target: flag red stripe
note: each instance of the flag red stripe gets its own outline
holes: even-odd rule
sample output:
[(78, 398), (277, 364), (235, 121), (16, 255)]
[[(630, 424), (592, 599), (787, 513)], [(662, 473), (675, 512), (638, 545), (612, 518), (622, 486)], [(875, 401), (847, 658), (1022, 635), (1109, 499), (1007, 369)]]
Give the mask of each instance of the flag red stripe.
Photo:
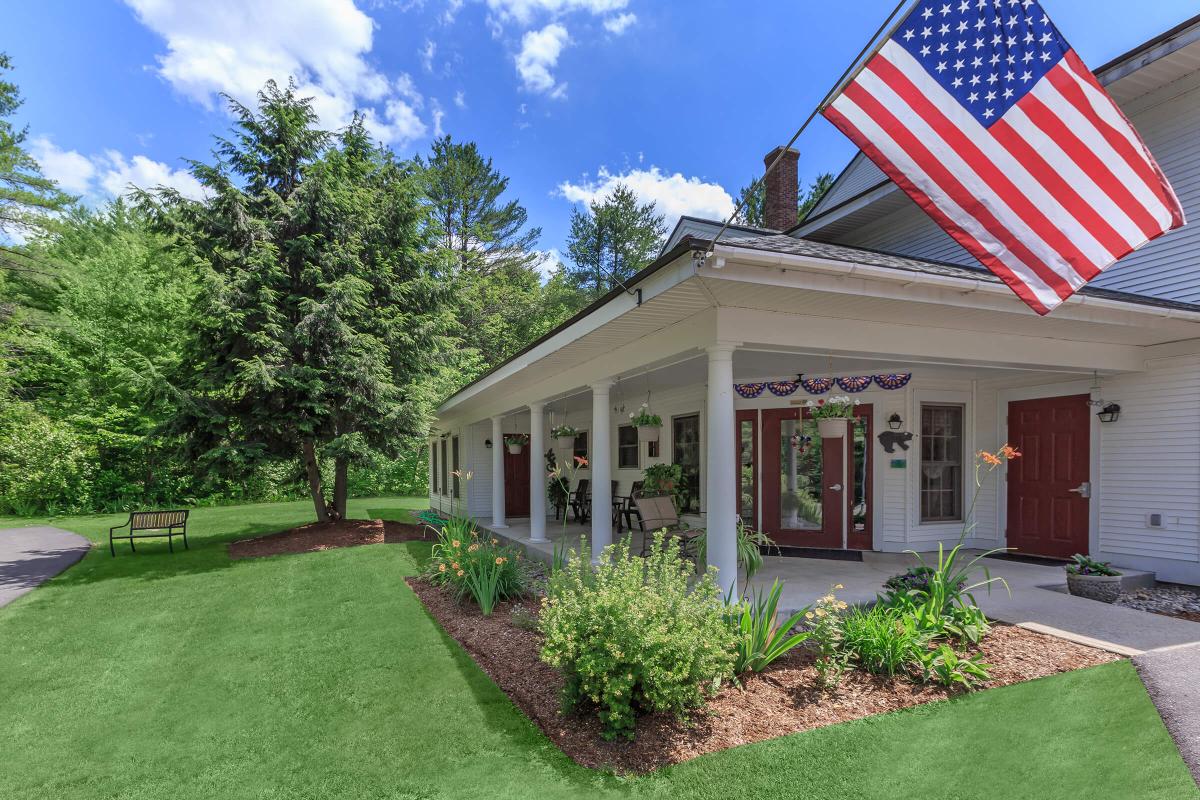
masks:
[(1037, 96), (1030, 92), (1017, 103), (1035, 125), (1058, 144), (1062, 149), (1095, 183), (1121, 206), (1148, 239), (1161, 233), (1161, 226), (1146, 209), (1143, 205), (1088, 146), (1066, 126), (1060, 117), (1052, 112)]
[(1029, 199), (963, 131), (940, 111), (920, 89), (894, 64), (881, 53), (871, 61), (867, 68), (881, 79), (953, 149), (957, 152), (1000, 199), (1038, 236), (1052, 249), (1086, 282), (1100, 273), (1099, 266), (1083, 253), (1061, 229), (1050, 221)]
[(1181, 205), (1171, 186), (1136, 129), (1087, 67), (1072, 49), (1065, 54), (1064, 62), (1081, 80), (1091, 85), (1110, 106), (1119, 118), (1125, 122), (1127, 129), (1138, 144), (1138, 148), (1095, 112), (1082, 89), (1077, 85), (1073, 86), (1093, 116), (1097, 116), (1098, 124), (1105, 133), (1109, 132), (1121, 142), (1121, 147), (1114, 146), (1138, 170), (1145, 173), (1144, 179), (1170, 212), (1172, 222), (1169, 229), (1181, 227), (1184, 223)]
[(925, 211), (955, 240), (1013, 290), (1015, 294), (1039, 315), (1047, 315), (1051, 309), (1041, 302), (1034, 291), (1005, 264), (950, 218), (920, 189), (880, 151), (878, 147), (858, 130), (856, 126), (831, 104), (822, 113), (857, 146), (895, 183)]
[(1117, 155), (1123, 160), (1146, 185), (1155, 197), (1165, 208), (1169, 208), (1171, 204), (1163, 194), (1161, 184), (1144, 157), (1135, 152), (1129, 141), (1097, 114), (1079, 86), (1070, 76), (1057, 67), (1046, 74), (1047, 79), (1073, 107), (1089, 121)]
[(1134, 244), (1130, 242), (1111, 226), (1102, 214), (1082, 197), (1003, 117), (988, 129), (997, 142), (1025, 166), (1031, 176), (1059, 201), (1068, 212), (1094, 235), (1097, 239), (1115, 258), (1119, 258), (1131, 251)]
[(954, 202), (969, 213), (994, 237), (1030, 268), (1062, 299), (1069, 297), (1074, 291), (1061, 276), (1029, 249), (1027, 245), (996, 218), (914, 134), (884, 106), (858, 83), (852, 83), (845, 88), (844, 93), (891, 136), (896, 142)]

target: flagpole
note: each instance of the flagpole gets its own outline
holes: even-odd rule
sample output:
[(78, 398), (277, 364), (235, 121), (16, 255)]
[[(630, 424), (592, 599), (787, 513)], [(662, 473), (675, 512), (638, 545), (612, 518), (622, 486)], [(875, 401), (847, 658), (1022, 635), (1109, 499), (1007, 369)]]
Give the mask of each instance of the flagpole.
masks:
[[(783, 157), (817, 115), (834, 100), (842, 89), (857, 76), (869, 61), (879, 50), (911, 12), (911, 8), (902, 16), (899, 12), (907, 6), (915, 6), (919, 0), (900, 0), (889, 15), (879, 27), (823, 98), (812, 110), (786, 144), (779, 151), (760, 178), (752, 182), (748, 194), (752, 194), (759, 184), (772, 172)], [(745, 200), (739, 199), (732, 214), (726, 219), (716, 235), (710, 241), (705, 257), (711, 257), (716, 244), (743, 208)]]

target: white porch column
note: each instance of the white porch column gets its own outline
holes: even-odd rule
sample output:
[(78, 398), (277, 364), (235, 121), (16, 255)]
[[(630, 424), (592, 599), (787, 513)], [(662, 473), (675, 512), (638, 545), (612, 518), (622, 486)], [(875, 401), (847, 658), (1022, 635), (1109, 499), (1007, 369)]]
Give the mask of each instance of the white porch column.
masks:
[(530, 536), (532, 541), (539, 542), (546, 541), (546, 472), (544, 458), (545, 448), (544, 402), (529, 404), (530, 414)]
[(612, 541), (611, 474), (611, 426), (610, 391), (613, 381), (606, 380), (591, 384), (593, 405), (591, 439), (589, 459), (592, 501), (591, 518), (592, 556), (594, 562), (599, 560), (602, 552)]
[(492, 447), (492, 527), (496, 529), (508, 528), (505, 517), (506, 510), (505, 506), (504, 447), (502, 425), (503, 417), (499, 416), (491, 416), (492, 428), (491, 440)]
[(707, 348), (708, 358), (706, 446), (706, 491), (707, 555), (709, 564), (718, 568), (718, 582), (723, 593), (737, 595), (736, 520), (737, 515), (735, 473), (738, 452), (735, 440), (735, 422), (732, 357), (736, 345), (729, 343), (718, 343)]

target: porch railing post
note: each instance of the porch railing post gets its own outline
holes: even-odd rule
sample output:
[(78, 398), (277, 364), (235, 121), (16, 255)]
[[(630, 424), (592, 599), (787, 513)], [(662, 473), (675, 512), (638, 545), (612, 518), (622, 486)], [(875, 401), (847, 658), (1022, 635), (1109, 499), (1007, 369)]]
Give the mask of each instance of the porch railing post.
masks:
[(612, 541), (611, 442), (611, 412), (609, 400), (612, 381), (606, 380), (591, 384), (593, 404), (592, 423), (589, 463), (591, 474), (590, 486), (592, 499), (591, 520), (592, 553), (593, 561), (598, 561), (603, 551)]
[(503, 439), (502, 416), (497, 416), (491, 417), (492, 427), (491, 439), (492, 449), (492, 525), (493, 529), (502, 529), (508, 527), (506, 523), (504, 460), (505, 445)]
[(546, 474), (544, 455), (546, 449), (544, 415), (544, 403), (534, 403), (529, 405), (530, 413), (530, 504), (530, 537), (533, 542), (546, 542)]
[(709, 564), (717, 568), (719, 584), (723, 593), (736, 596), (738, 580), (736, 546), (737, 495), (735, 473), (738, 455), (735, 440), (736, 423), (733, 396), (733, 367), (732, 360), (735, 344), (720, 342), (707, 348), (708, 362), (706, 441), (706, 507), (707, 553)]

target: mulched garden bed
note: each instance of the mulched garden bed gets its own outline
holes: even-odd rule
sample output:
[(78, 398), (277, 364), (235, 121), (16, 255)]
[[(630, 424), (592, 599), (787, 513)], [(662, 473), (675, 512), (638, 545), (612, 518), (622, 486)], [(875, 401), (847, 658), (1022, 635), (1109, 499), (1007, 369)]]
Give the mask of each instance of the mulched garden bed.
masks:
[(387, 520), (347, 519), (335, 522), (313, 523), (289, 530), (260, 537), (233, 542), (229, 546), (229, 554), (232, 559), (237, 559), (319, 551), (335, 548), (384, 543), (396, 543), (424, 539), (424, 528), (418, 525)]
[[(634, 742), (607, 742), (600, 737), (601, 726), (594, 716), (582, 713), (561, 714), (560, 696), (562, 680), (557, 670), (539, 661), (540, 635), (512, 624), (512, 611), (517, 605), (536, 615), (536, 602), (502, 603), (491, 617), (484, 617), (473, 604), (458, 605), (448, 593), (421, 578), (408, 578), (408, 584), (447, 633), (462, 645), (481, 667), (531, 720), (570, 757), (585, 767), (608, 768), (624, 773), (641, 773), (723, 749), (955, 696), (965, 690), (914, 684), (904, 679), (875, 676), (850, 670), (836, 689), (823, 692), (817, 683), (813, 652), (798, 647), (762, 673), (745, 679), (744, 688), (727, 687), (685, 722), (665, 713), (640, 717)], [(991, 688), (1118, 660), (1114, 654), (1008, 625), (997, 624), (980, 647), (991, 667)]]

